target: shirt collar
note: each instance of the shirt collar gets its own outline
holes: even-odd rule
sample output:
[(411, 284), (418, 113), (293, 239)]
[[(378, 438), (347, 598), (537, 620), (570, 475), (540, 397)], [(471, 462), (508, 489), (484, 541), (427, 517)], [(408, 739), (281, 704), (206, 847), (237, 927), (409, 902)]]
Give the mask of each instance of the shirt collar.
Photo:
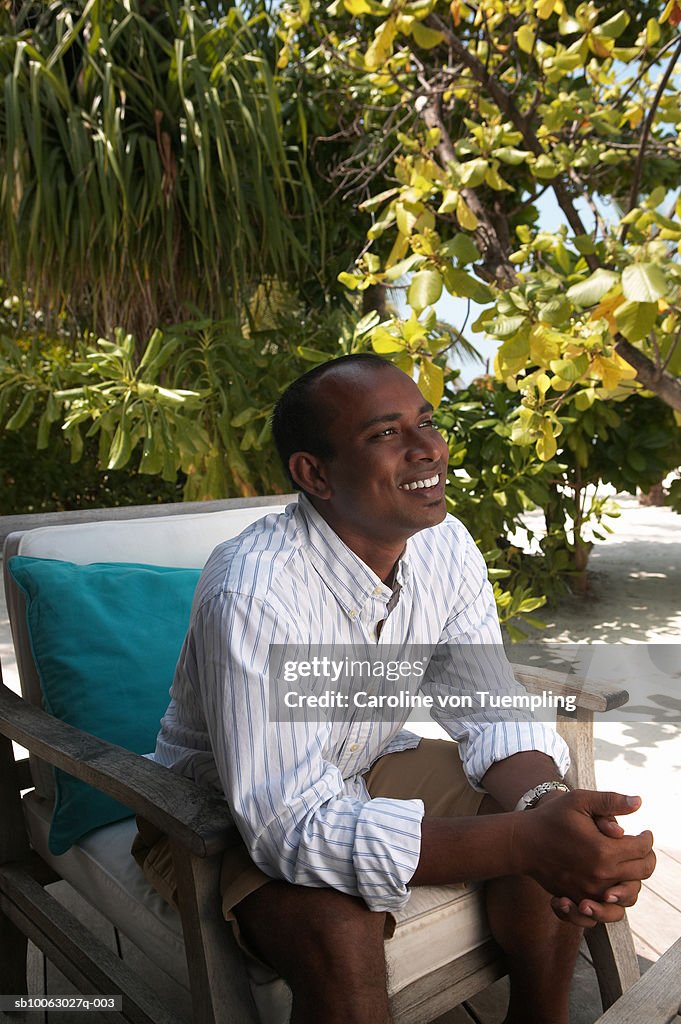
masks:
[[(392, 592), (366, 563), (346, 545), (313, 506), (305, 494), (300, 494), (296, 511), (308, 534), (308, 549), (314, 556), (313, 565), (341, 605), (349, 612), (362, 608), (369, 598), (383, 594), (387, 602)], [(397, 565), (395, 576), (395, 585), (403, 586), (409, 578), (410, 568), (408, 559), (409, 541)]]

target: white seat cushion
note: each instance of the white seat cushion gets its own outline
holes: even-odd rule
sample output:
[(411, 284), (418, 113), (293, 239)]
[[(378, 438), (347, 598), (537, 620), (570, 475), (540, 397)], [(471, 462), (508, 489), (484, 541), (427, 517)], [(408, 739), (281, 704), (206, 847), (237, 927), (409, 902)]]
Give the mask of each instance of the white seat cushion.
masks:
[[(189, 984), (179, 915), (149, 886), (130, 852), (136, 829), (134, 819), (128, 819), (90, 833), (62, 856), (53, 856), (47, 848), (50, 814), (49, 803), (31, 794), (23, 800), (32, 845), (48, 863), (170, 977), (187, 989)], [(480, 889), (476, 887), (415, 887), (406, 908), (398, 913), (395, 935), (386, 944), (390, 993), (394, 994), (412, 982), (479, 946), (490, 937)], [(288, 1019), (290, 1000), (288, 989), (283, 982), (248, 962), (254, 996), (264, 1024), (284, 1024)]]

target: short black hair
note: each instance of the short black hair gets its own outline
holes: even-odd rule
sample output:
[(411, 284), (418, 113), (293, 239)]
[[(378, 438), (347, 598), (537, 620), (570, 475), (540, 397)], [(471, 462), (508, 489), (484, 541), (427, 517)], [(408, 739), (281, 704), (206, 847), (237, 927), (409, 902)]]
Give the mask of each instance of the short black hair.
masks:
[(272, 429), (275, 445), (284, 468), (295, 489), (301, 489), (289, 471), (289, 459), (294, 452), (304, 451), (324, 459), (332, 458), (335, 452), (328, 436), (329, 415), (316, 395), (316, 385), (326, 375), (339, 367), (360, 363), (375, 367), (385, 368), (395, 365), (373, 353), (357, 353), (336, 358), (313, 368), (293, 382), (281, 395), (274, 408), (272, 418)]

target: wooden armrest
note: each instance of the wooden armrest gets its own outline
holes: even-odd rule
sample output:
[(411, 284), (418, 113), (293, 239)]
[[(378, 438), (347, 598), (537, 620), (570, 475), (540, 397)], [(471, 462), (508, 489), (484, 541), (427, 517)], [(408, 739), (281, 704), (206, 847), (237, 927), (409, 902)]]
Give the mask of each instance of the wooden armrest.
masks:
[(566, 680), (565, 674), (547, 669), (511, 664), (516, 678), (531, 693), (541, 693), (547, 689), (551, 689), (555, 695), (574, 696), (577, 707), (593, 711), (604, 712), (612, 710), (626, 704), (629, 699), (629, 693), (617, 685), (605, 682), (587, 680), (583, 677), (570, 675)]
[(667, 1024), (678, 1019), (677, 1014), (681, 1013), (681, 938), (679, 938), (669, 950), (646, 971), (644, 975), (615, 1002), (598, 1020), (597, 1024), (639, 1024), (642, 1020), (650, 1024)]
[(29, 703), (2, 684), (0, 688), (0, 733), (24, 746), (33, 754), (115, 798), (149, 820), (196, 855), (205, 857), (226, 849), (239, 839), (224, 800), (150, 760), (68, 725)]

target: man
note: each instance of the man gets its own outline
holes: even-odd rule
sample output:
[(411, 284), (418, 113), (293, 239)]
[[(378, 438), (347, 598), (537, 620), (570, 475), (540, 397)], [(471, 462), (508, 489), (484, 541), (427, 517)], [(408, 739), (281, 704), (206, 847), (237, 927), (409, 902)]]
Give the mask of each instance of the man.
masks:
[[(537, 723), (441, 719), (458, 744), (413, 738), (394, 717), (367, 722), (348, 713), (317, 720), (274, 713), (268, 673), (272, 645), (348, 644), (391, 645), (499, 645), (499, 629), (484, 564), (469, 534), (445, 510), (446, 444), (432, 423), (432, 409), (408, 376), (376, 356), (340, 358), (305, 375), (281, 397), (273, 421), (275, 441), (302, 498), (282, 516), (271, 516), (215, 549), (202, 576), (156, 752), (157, 760), (223, 792), (245, 844), (223, 862), (223, 909), (248, 949), (287, 979), (293, 991), (293, 1022), (389, 1022), (383, 939), (392, 929), (392, 912), (406, 903), (410, 886), (485, 880), (490, 928), (508, 956), (512, 991), (507, 1023), (566, 1024), (569, 986), (582, 927), (620, 918), (655, 865), (650, 833), (626, 838), (612, 816), (636, 810), (639, 800), (611, 794), (568, 793), (560, 782), (568, 763), (565, 746), (553, 731)], [(507, 663), (492, 667), (497, 685), (514, 686)], [(512, 813), (529, 791), (533, 810)]]

